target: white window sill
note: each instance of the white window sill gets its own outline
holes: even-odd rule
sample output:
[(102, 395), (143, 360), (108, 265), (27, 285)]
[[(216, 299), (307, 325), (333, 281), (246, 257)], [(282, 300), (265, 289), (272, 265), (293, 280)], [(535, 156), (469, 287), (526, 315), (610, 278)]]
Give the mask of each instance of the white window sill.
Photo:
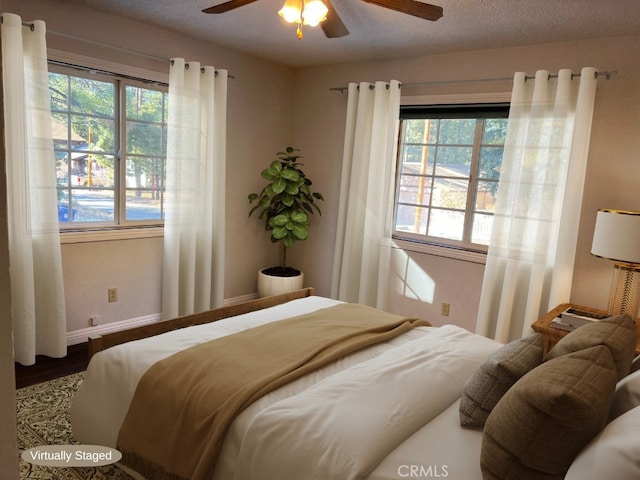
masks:
[(163, 237), (164, 233), (164, 228), (160, 226), (158, 227), (130, 228), (96, 230), (76, 231), (61, 231), (61, 244), (65, 244), (108, 241)]
[(486, 264), (486, 253), (467, 250), (431, 244), (404, 240), (400, 239), (390, 239), (389, 247), (420, 253), (476, 263), (482, 264)]

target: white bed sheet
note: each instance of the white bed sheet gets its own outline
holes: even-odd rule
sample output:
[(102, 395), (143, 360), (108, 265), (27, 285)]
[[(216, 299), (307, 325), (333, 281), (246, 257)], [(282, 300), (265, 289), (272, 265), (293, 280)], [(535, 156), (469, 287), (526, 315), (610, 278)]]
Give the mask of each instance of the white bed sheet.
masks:
[(411, 436), (401, 444), (382, 461), (367, 480), (396, 480), (404, 478), (445, 478), (449, 480), (482, 480), (482, 475), (480, 467), (480, 459), (482, 436), (482, 429), (460, 428), (459, 413), (459, 406), (460, 400), (458, 399), (442, 413)]
[[(146, 339), (117, 346), (99, 353), (91, 361), (72, 406), (71, 419), (74, 438), (83, 443), (115, 447), (118, 433), (140, 378), (152, 364), (185, 348), (251, 327), (332, 306), (340, 302), (322, 297), (308, 297), (264, 310), (207, 324), (179, 330)], [(214, 479), (229, 480), (235, 477), (239, 463), (247, 460), (240, 456), (249, 439), (244, 436), (263, 410), (301, 394), (313, 396), (313, 386), (322, 385), (323, 380), (411, 342), (431, 336), (441, 337), (444, 343), (449, 334), (477, 346), (464, 354), (469, 363), (467, 370), (469, 375), (479, 362), (500, 346), (497, 342), (480, 337), (454, 326), (440, 327), (418, 327), (390, 341), (370, 347), (347, 357), (280, 388), (257, 401), (239, 415), (230, 428), (217, 463)], [(428, 468), (431, 463), (424, 463), (421, 458), (432, 458), (441, 467), (452, 462), (444, 453), (456, 452), (463, 458), (479, 457), (479, 445), (473, 440), (478, 432), (460, 429), (457, 422), (453, 422), (463, 440), (460, 445), (469, 445), (470, 451), (465, 453), (461, 450), (468, 447), (455, 446), (455, 450), (441, 449), (443, 443), (439, 438), (438, 424), (444, 425), (448, 408), (459, 396), (466, 373), (455, 381), (455, 386), (448, 385), (449, 396), (443, 397), (432, 413), (434, 420), (411, 436), (391, 452), (369, 478), (375, 480), (410, 478), (411, 468)], [(442, 456), (424, 457), (424, 451), (442, 452)], [(404, 463), (410, 459), (409, 467), (398, 470)], [(447, 360), (443, 358), (441, 367), (446, 367)], [(453, 433), (454, 443), (459, 440)]]

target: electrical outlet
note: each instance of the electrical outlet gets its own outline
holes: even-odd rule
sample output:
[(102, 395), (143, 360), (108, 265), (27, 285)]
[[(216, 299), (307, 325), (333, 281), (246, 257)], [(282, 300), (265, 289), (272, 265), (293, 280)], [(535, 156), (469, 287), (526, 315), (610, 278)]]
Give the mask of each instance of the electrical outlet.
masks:
[(450, 312), (450, 304), (446, 302), (442, 302), (441, 305), (441, 315), (444, 316), (449, 316)]
[(118, 300), (118, 295), (117, 288), (109, 288), (108, 291), (108, 302), (117, 302)]
[(89, 319), (90, 326), (95, 326), (99, 325), (99, 316), (97, 315), (92, 315)]

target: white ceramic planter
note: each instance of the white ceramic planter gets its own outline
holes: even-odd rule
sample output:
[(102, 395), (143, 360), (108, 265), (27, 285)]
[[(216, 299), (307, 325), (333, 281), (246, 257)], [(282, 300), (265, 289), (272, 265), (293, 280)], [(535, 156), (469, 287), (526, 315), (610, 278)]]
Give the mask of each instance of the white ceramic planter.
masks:
[(285, 277), (265, 275), (262, 271), (258, 271), (258, 293), (259, 297), (264, 297), (286, 293), (303, 288), (304, 275), (301, 271), (300, 275), (292, 277)]

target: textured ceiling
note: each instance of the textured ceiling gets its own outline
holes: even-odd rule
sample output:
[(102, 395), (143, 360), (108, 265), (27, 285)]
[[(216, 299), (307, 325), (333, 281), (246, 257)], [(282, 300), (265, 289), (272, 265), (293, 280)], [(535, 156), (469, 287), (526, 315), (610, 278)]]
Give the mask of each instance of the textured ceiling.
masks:
[(435, 54), (466, 50), (481, 49), (610, 36), (640, 34), (640, 0), (434, 0), (430, 2), (444, 8), (444, 16), (436, 22), (431, 22), (366, 3), (360, 0), (330, 0), (351, 34), (342, 38), (327, 39), (319, 28), (305, 28), (303, 41), (296, 39), (295, 26), (284, 23), (277, 14), (285, 0), (262, 0), (220, 15), (201, 14), (203, 8), (219, 4), (225, 0), (66, 0), (114, 14), (161, 26), (265, 59), (291, 66), (305, 66), (353, 61)]

